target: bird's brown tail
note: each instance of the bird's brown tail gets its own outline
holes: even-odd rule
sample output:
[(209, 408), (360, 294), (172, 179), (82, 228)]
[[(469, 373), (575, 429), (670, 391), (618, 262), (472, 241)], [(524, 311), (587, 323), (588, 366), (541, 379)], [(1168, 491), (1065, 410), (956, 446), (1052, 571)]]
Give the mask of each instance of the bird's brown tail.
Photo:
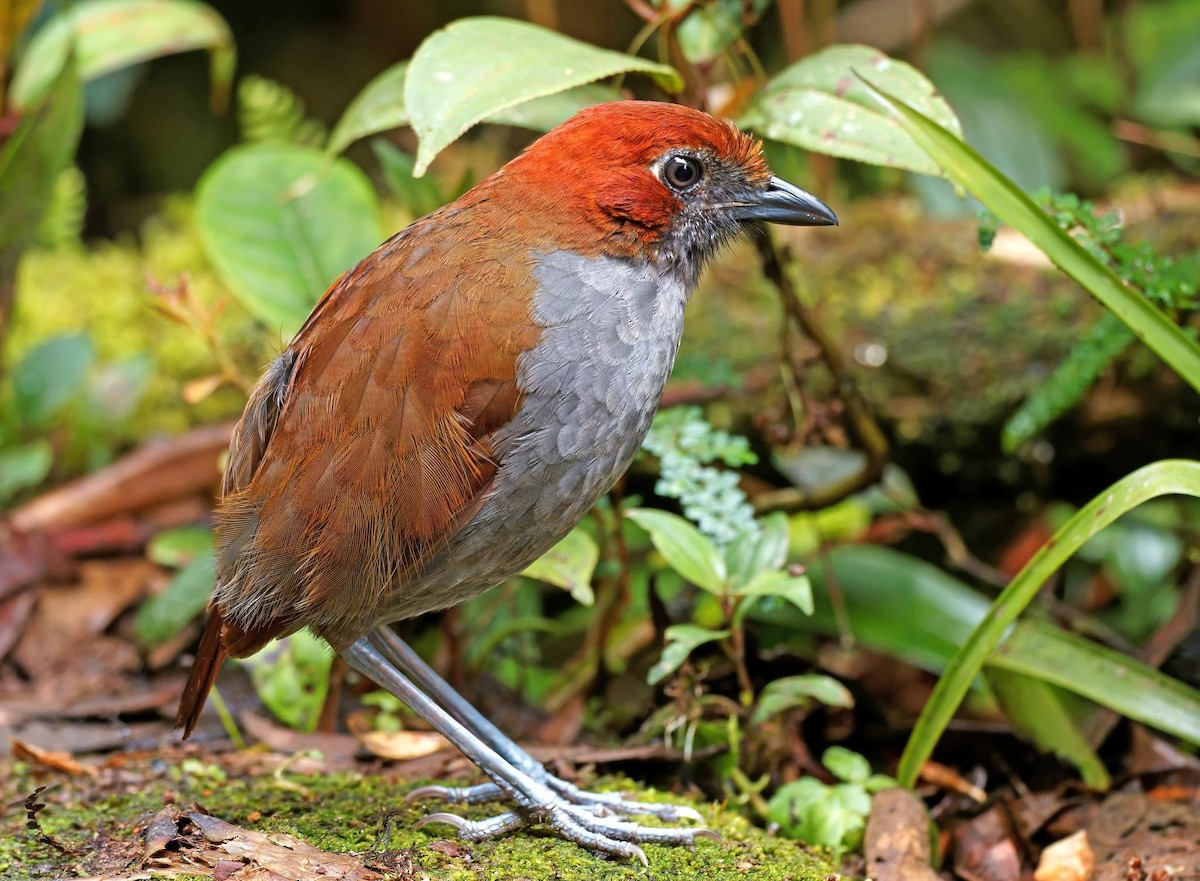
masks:
[(194, 730), (209, 693), (214, 684), (221, 666), (228, 654), (228, 650), (223, 640), (224, 620), (219, 610), (212, 607), (186, 684), (180, 702), (175, 723), (176, 728), (184, 728), (183, 739), (188, 738)]

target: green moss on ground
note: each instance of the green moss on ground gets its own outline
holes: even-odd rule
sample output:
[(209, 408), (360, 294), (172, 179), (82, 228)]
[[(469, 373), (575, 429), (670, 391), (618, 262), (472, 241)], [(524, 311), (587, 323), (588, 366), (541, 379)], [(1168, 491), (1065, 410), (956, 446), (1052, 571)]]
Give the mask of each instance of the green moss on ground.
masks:
[[(263, 833), (286, 832), (330, 852), (355, 854), (390, 878), (438, 881), (512, 881), (544, 879), (607, 881), (618, 879), (671, 879), (677, 881), (742, 878), (752, 881), (805, 881), (830, 877), (832, 862), (792, 841), (771, 837), (731, 811), (652, 790), (637, 789), (637, 799), (693, 803), (705, 816), (709, 827), (721, 834), (720, 842), (703, 840), (693, 849), (646, 845), (650, 868), (604, 859), (542, 831), (510, 835), (490, 843), (452, 843), (448, 826), (415, 827), (421, 816), (441, 808), (435, 803), (404, 805), (403, 795), (421, 782), (389, 780), (386, 775), (347, 773), (313, 776), (232, 773), (216, 765), (190, 760), (182, 764), (150, 766), (141, 772), (127, 768), (103, 772), (98, 779), (34, 776), (28, 767), (0, 768), (6, 812), (0, 819), (0, 880), (125, 873), (142, 869), (142, 839), (146, 817), (172, 802), (186, 812), (196, 805), (227, 822)], [(24, 798), (39, 785), (50, 786), (39, 798), (48, 806), (38, 814), (41, 830), (54, 844), (43, 841), (25, 828)], [(467, 817), (482, 818), (490, 812), (486, 806), (462, 810)], [(386, 868), (407, 865), (410, 858), (413, 870)]]

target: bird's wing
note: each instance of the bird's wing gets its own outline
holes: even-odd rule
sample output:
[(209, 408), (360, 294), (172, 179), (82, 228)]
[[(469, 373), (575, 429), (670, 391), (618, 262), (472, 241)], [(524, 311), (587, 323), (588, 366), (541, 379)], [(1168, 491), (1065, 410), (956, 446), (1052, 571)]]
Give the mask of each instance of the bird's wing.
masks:
[(229, 487), (217, 513), (218, 585), (216, 600), (224, 615), (254, 637), (226, 645), (235, 656), (252, 650), (267, 638), (313, 623), (332, 636), (379, 605), (401, 574), (412, 570), (443, 544), (477, 510), (496, 471), (490, 436), (514, 417), (522, 399), (516, 381), (518, 356), (538, 340), (528, 312), (534, 285), (527, 256), (489, 240), (460, 235), (426, 220), (376, 251), (332, 286), (287, 350), (294, 363), (267, 376), (246, 411), (231, 447)]

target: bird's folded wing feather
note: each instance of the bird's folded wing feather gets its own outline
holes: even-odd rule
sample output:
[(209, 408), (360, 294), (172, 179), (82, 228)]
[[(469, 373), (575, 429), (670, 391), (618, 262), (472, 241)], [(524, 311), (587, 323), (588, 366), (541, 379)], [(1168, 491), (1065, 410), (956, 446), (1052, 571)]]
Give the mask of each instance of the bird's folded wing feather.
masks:
[(253, 650), (268, 639), (309, 624), (333, 637), (398, 588), (398, 578), (419, 566), (478, 510), (497, 468), (490, 436), (513, 418), (522, 400), (516, 380), (518, 356), (538, 342), (528, 307), (534, 290), (528, 257), (489, 241), (456, 236), (444, 227), (434, 236), (429, 217), (390, 241), (334, 283), (282, 357), (255, 390), (232, 441), (223, 499), (217, 514), (218, 586), (213, 605), (243, 634), (225, 646), (236, 656)]

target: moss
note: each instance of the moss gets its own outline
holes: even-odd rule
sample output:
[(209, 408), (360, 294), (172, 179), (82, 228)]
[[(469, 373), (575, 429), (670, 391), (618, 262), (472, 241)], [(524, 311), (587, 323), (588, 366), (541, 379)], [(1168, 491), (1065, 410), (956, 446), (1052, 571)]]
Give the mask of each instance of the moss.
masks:
[[(488, 843), (440, 845), (452, 830), (442, 825), (416, 829), (417, 820), (438, 807), (429, 803), (404, 805), (403, 795), (421, 782), (392, 780), (385, 774), (338, 773), (316, 777), (236, 772), (214, 764), (188, 760), (167, 765), (160, 761), (141, 769), (121, 767), (92, 778), (56, 778), (39, 799), (48, 805), (39, 815), (40, 828), (67, 851), (39, 841), (24, 829), (24, 796), (50, 781), (33, 777), (28, 768), (0, 769), (0, 778), (5, 780), (4, 802), (15, 809), (0, 818), (0, 879), (114, 873), (140, 868), (143, 818), (172, 801), (185, 810), (195, 804), (228, 822), (266, 833), (287, 832), (326, 850), (360, 855), (367, 864), (386, 867), (389, 855), (407, 852), (418, 869), (413, 877), (442, 881), (484, 881), (488, 879), (586, 879), (590, 881), (667, 878), (678, 881), (737, 877), (755, 881), (803, 881), (828, 878), (833, 868), (828, 858), (810, 852), (796, 842), (771, 837), (729, 809), (696, 803), (721, 842), (703, 840), (693, 849), (646, 845), (651, 869), (601, 858), (543, 831), (514, 834)], [(687, 801), (674, 795), (638, 788), (638, 799)], [(497, 807), (478, 806), (462, 813), (480, 819)]]

